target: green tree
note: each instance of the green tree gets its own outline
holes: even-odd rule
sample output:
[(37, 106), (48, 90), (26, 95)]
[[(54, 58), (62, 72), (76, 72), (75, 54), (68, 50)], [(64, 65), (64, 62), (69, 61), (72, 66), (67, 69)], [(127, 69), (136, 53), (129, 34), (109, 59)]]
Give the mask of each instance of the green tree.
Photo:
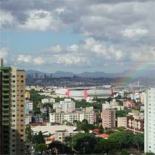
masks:
[(65, 136), (64, 142), (68, 147), (72, 147), (72, 136), (67, 136), (66, 138)]
[(106, 152), (105, 147), (105, 140), (101, 138), (97, 138), (97, 144), (95, 146), (95, 153), (105, 153)]
[(56, 99), (55, 97), (55, 102), (57, 103), (64, 100), (64, 98), (57, 97)]
[(46, 103), (41, 106), (46, 109), (46, 114), (44, 116), (45, 120), (49, 120), (49, 113), (53, 110), (53, 106), (52, 103)]
[(123, 149), (120, 153), (120, 155), (130, 155), (130, 154), (127, 150)]
[(113, 150), (117, 150), (115, 149), (117, 144), (110, 140), (102, 139), (102, 142), (104, 147), (103, 148), (104, 152), (108, 155), (109, 153), (115, 151)]
[(29, 125), (27, 125), (25, 129), (26, 138), (26, 142), (32, 142), (32, 133), (31, 126)]
[(31, 90), (30, 91), (30, 100), (33, 101), (33, 113), (36, 114), (41, 114), (40, 108), (39, 105), (40, 104), (42, 99), (46, 97), (44, 96), (39, 94), (39, 92), (33, 89)]
[(72, 123), (76, 124), (77, 130), (80, 131), (82, 130), (86, 133), (90, 132), (88, 131), (93, 129), (96, 127), (93, 125), (88, 123), (88, 122), (85, 118), (82, 122), (79, 121), (75, 121)]
[(85, 131), (85, 133), (88, 133), (89, 131), (89, 125), (87, 120), (85, 119), (84, 119), (81, 124), (81, 130)]
[(44, 144), (40, 143), (42, 144), (36, 144), (35, 149), (36, 152), (41, 152), (41, 155), (43, 154), (43, 152), (47, 150), (47, 148), (46, 144), (42, 143)]
[(44, 136), (43, 135), (41, 131), (39, 133), (34, 135), (32, 141), (33, 139), (33, 143), (36, 144), (45, 144)]
[(80, 153), (84, 153), (88, 154), (96, 152), (95, 151), (95, 147), (97, 143), (96, 137), (94, 135), (87, 133), (83, 134), (85, 133), (80, 133), (72, 137), (72, 145), (73, 145), (72, 147), (77, 151)]
[(128, 112), (124, 110), (118, 110), (120, 111), (116, 111), (116, 116), (119, 117), (123, 117), (127, 116)]
[(144, 148), (144, 134), (141, 134), (139, 133), (134, 135), (133, 143), (136, 147), (138, 151), (145, 149)]
[(75, 104), (76, 108), (84, 108), (93, 106), (93, 104), (88, 102), (87, 101), (83, 99), (84, 100), (79, 101), (75, 100)]
[(70, 147), (66, 146), (65, 144), (60, 142), (61, 141), (56, 141), (52, 142), (50, 145), (49, 143), (48, 150), (50, 150), (52, 154), (73, 154), (73, 153)]
[(109, 138), (108, 140), (113, 143), (115, 144), (115, 149), (119, 149), (119, 150), (123, 148), (127, 148), (131, 146), (133, 141), (133, 137), (134, 137), (133, 133), (125, 131), (118, 131), (113, 133), (112, 133)]

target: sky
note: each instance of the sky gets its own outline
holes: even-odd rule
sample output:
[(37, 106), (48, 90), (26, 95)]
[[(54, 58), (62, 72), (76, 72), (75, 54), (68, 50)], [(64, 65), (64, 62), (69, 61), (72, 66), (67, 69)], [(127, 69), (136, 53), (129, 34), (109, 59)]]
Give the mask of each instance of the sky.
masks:
[(75, 73), (88, 71), (121, 72), (132, 69), (136, 66), (149, 66), (154, 69), (155, 65), (155, 8), (155, 0), (0, 0), (0, 57), (4, 58), (6, 64), (29, 70), (29, 69), (47, 72), (64, 71), (70, 71)]

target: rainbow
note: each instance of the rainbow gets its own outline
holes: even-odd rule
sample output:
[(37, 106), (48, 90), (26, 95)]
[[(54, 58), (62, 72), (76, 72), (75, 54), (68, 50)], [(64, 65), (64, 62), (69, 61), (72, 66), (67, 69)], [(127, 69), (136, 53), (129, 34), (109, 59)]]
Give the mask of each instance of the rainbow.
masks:
[[(120, 78), (116, 81), (116, 83), (123, 84), (127, 84), (131, 83), (131, 81), (135, 78), (141, 76), (139, 75), (144, 75), (149, 68), (153, 68), (152, 67), (155, 63), (150, 62), (152, 63), (144, 62), (138, 62), (140, 63), (135, 63), (135, 65), (134, 65), (130, 68), (126, 74), (124, 74), (124, 76)], [(150, 76), (152, 75), (147, 75)]]

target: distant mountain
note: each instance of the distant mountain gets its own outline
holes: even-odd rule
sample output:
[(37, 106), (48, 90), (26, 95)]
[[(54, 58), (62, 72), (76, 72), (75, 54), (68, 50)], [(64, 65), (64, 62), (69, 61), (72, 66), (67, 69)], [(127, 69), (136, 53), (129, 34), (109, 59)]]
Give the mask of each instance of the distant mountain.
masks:
[[(115, 73), (95, 72), (85, 72), (77, 74), (70, 72), (66, 72), (60, 71), (53, 73), (46, 73), (38, 71), (32, 70), (28, 70), (27, 72), (27, 76), (26, 83), (29, 85), (40, 85), (47, 86), (49, 85), (60, 86), (98, 86), (96, 85), (100, 86), (104, 84), (114, 84), (120, 82), (123, 84), (126, 83), (124, 84), (134, 83), (138, 81), (141, 84), (147, 86), (155, 86), (155, 70), (146, 70), (148, 71), (141, 70), (134, 72), (127, 71), (120, 73)], [(57, 79), (58, 77), (59, 79), (59, 80)]]
[(123, 73), (112, 73), (98, 72), (83, 72), (85, 73), (81, 73), (77, 75), (81, 77), (96, 78), (104, 77), (107, 78), (112, 78), (124, 76)]
[(102, 77), (106, 78), (110, 78), (125, 77), (130, 77), (134, 76), (134, 78), (140, 78), (138, 77), (146, 78), (150, 76), (151, 77), (155, 77), (155, 70), (148, 70), (146, 71), (142, 70), (136, 71), (131, 74), (129, 71), (125, 71), (121, 73), (113, 73), (97, 72), (85, 72), (76, 74), (72, 72), (56, 71), (58, 72), (52, 73), (47, 73), (33, 70), (30, 70), (26, 71), (28, 77), (38, 78), (51, 77), (57, 78), (68, 77), (75, 77), (92, 78), (102, 78)]
[(35, 74), (39, 73), (43, 74), (43, 72), (35, 70), (27, 70), (26, 73), (29, 74)]
[(26, 71), (27, 77), (28, 78), (35, 78), (33, 79), (37, 78), (41, 78), (42, 79), (46, 77), (50, 77), (52, 75), (49, 73), (45, 73), (40, 71), (32, 70), (28, 70)]
[(85, 72), (77, 74), (70, 72), (58, 71), (54, 73), (46, 73), (38, 71), (32, 70), (28, 70), (27, 72), (27, 76), (34, 77), (34, 78), (37, 77), (35, 78), (39, 77), (37, 78), (42, 77), (46, 77), (44, 76), (49, 77), (49, 76), (52, 77), (56, 78), (67, 77), (73, 77), (77, 76), (75, 77), (91, 78), (99, 78), (104, 77), (109, 78), (114, 77), (118, 77), (122, 76), (122, 72), (121, 74), (119, 73), (116, 74), (114, 73), (97, 72)]
[(74, 77), (76, 75), (74, 73), (70, 72), (56, 71), (58, 72), (53, 73), (52, 76), (53, 77), (57, 78), (62, 77)]

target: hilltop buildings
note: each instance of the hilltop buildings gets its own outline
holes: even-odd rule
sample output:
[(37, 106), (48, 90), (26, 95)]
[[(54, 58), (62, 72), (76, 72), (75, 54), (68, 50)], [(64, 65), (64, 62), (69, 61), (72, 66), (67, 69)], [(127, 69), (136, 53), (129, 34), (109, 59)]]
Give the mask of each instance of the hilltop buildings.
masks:
[(25, 98), (24, 93), (25, 95), (25, 72), (22, 70), (18, 70), (14, 68), (8, 67), (3, 66), (3, 60), (1, 60), (0, 73), (0, 154), (2, 154), (9, 155), (7, 154), (15, 155), (19, 155), (23, 154), (24, 150), (24, 146), (25, 130), (24, 118), (25, 118), (24, 112)]

